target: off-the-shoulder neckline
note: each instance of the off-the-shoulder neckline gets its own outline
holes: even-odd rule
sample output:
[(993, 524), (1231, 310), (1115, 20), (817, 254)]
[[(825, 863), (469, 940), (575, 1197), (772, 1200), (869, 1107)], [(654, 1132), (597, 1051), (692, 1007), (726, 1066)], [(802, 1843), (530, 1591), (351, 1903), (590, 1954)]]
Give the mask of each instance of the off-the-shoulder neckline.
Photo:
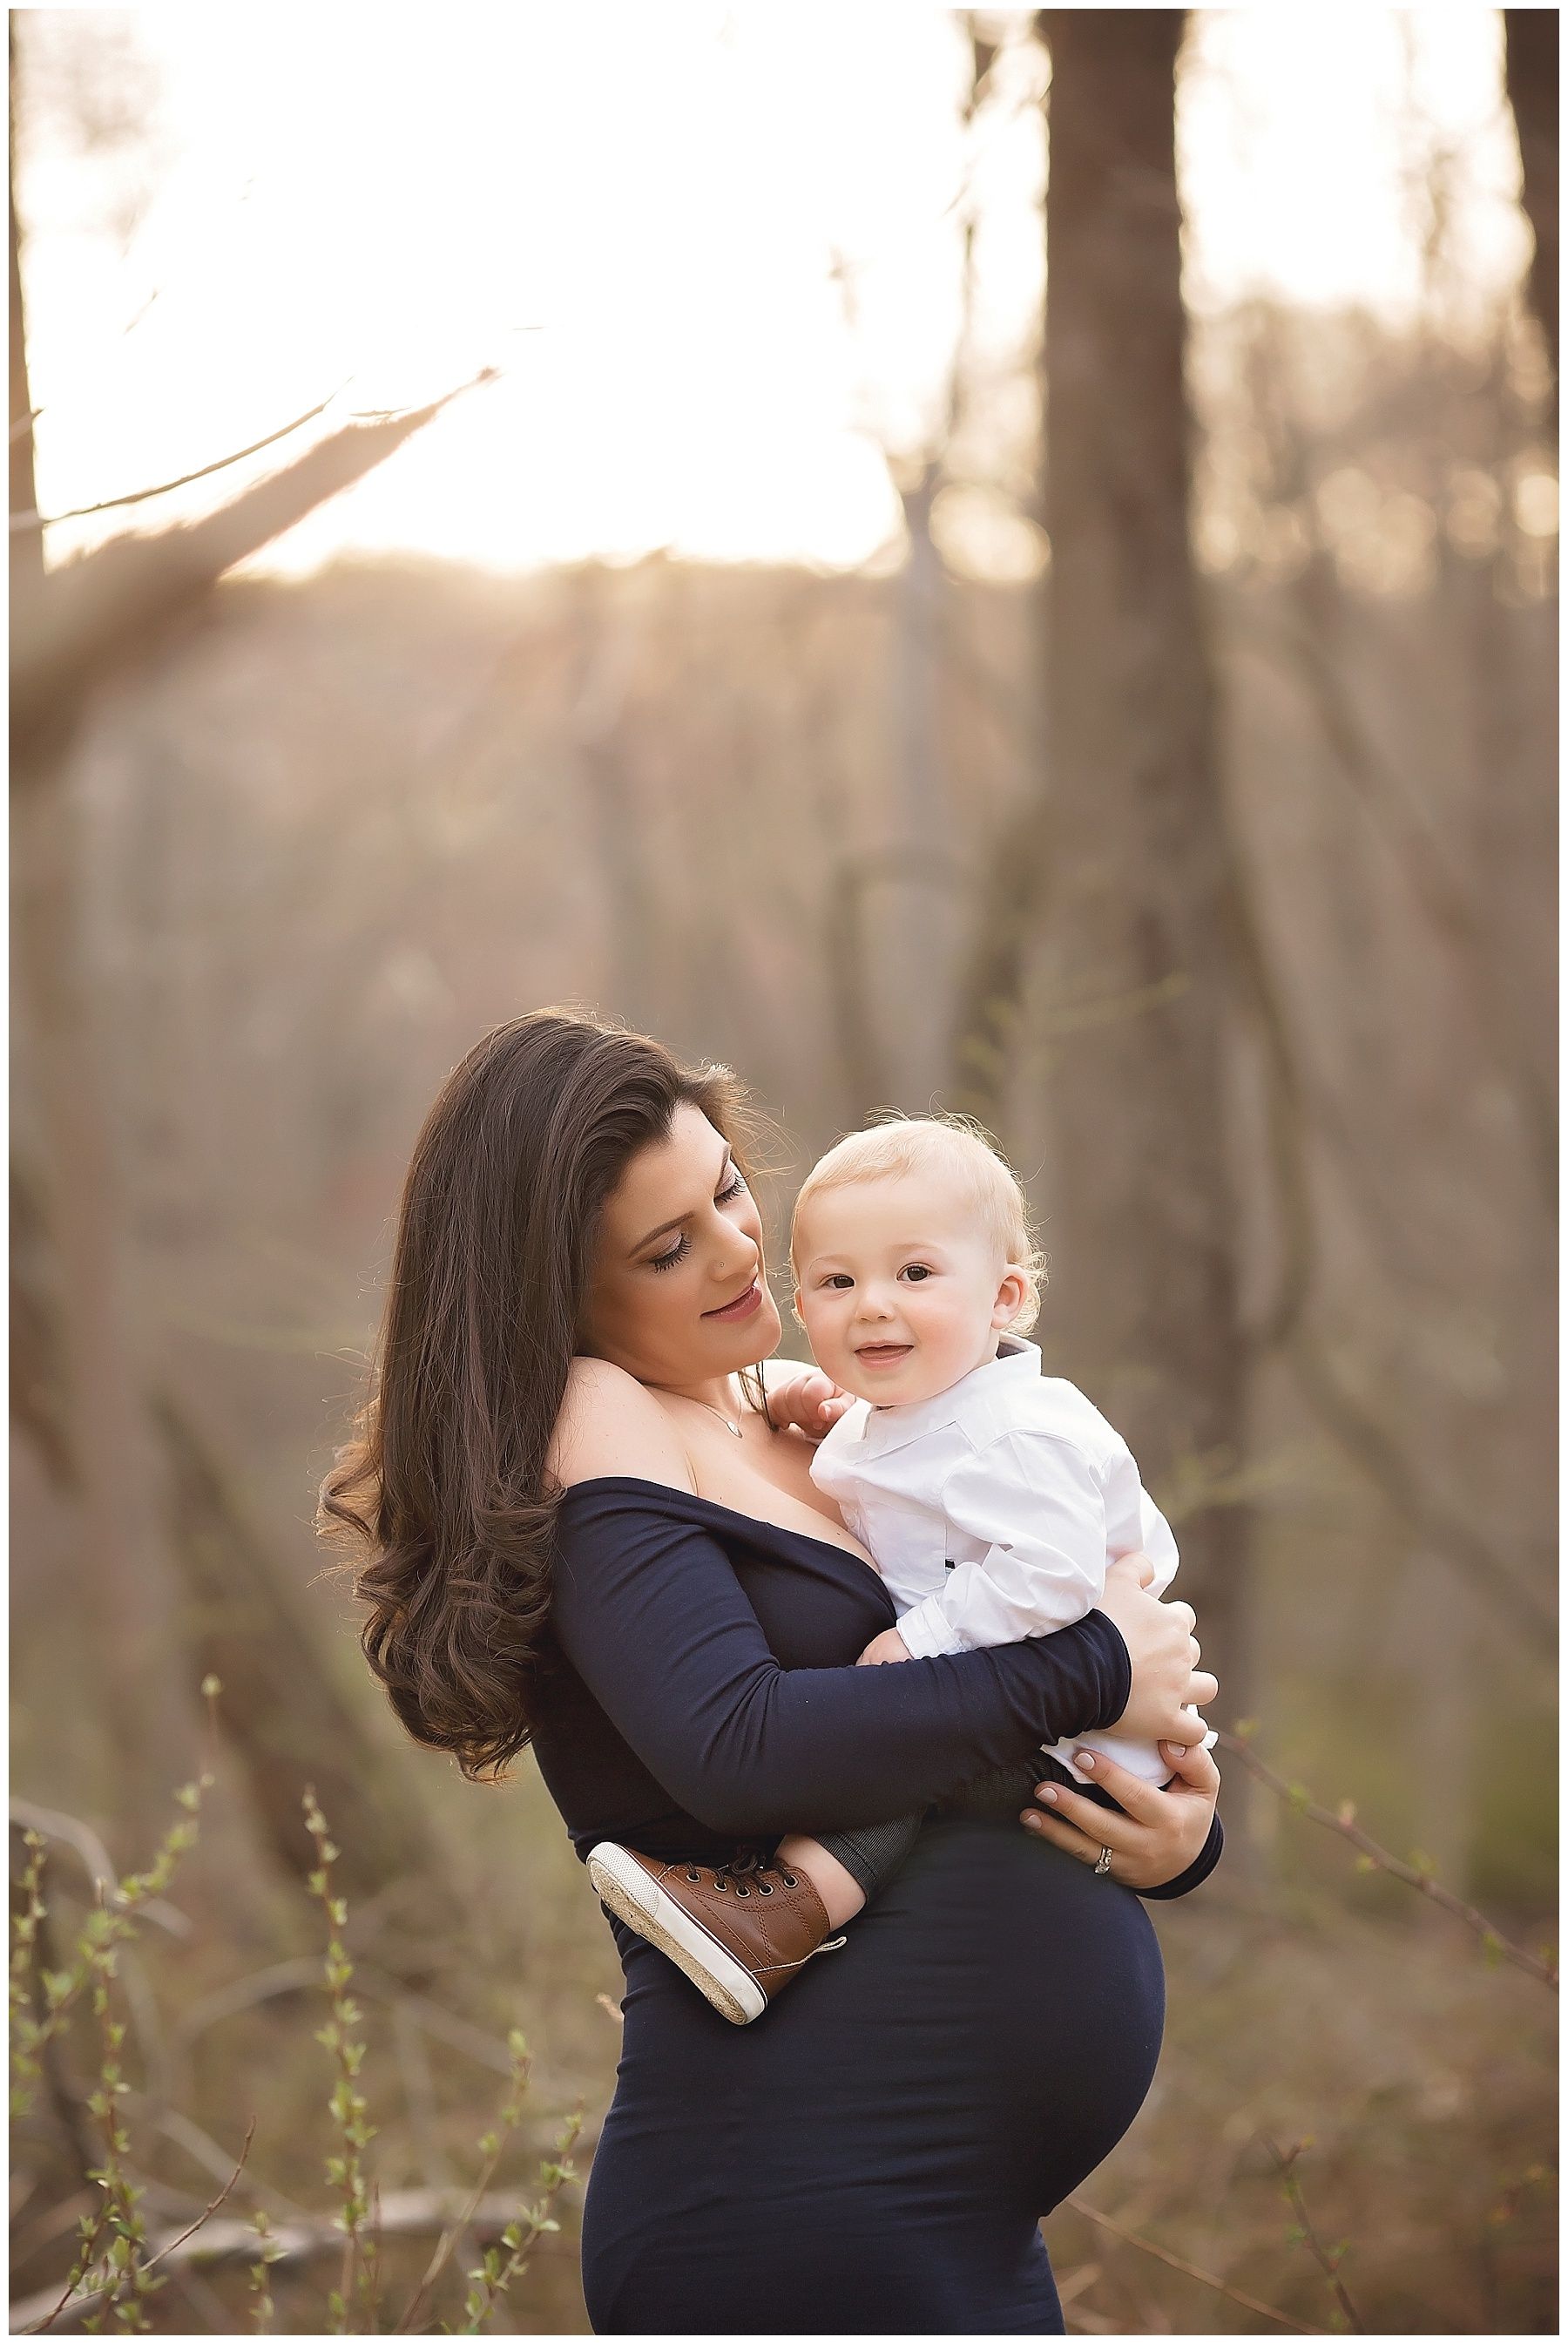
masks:
[(564, 1488), (562, 1503), (578, 1492), (619, 1487), (635, 1489), (695, 1505), (740, 1522), (752, 1531), (764, 1530), (809, 1547), (823, 1549), (863, 1572), (868, 1571), (875, 1580), (879, 1578), (874, 1568), (845, 1546), (719, 1503), (695, 1491), (638, 1476), (621, 1475), (588, 1476)]

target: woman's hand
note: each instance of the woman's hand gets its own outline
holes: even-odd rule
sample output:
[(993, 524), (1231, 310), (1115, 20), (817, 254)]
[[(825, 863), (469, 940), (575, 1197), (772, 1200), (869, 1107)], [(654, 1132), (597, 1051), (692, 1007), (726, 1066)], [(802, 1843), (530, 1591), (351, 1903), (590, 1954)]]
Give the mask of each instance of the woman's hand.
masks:
[(1080, 1793), (1054, 1783), (1040, 1783), (1035, 1794), (1039, 1806), (1022, 1814), (1024, 1825), (1093, 1867), (1105, 1845), (1112, 1850), (1109, 1876), (1132, 1890), (1158, 1887), (1177, 1877), (1193, 1863), (1207, 1841), (1221, 1779), (1209, 1750), (1161, 1741), (1161, 1751), (1177, 1778), (1163, 1788), (1131, 1773), (1101, 1752), (1073, 1752), (1073, 1760), (1128, 1811), (1121, 1815)]
[(1201, 1650), (1192, 1632), (1196, 1620), (1191, 1605), (1181, 1601), (1166, 1602), (1144, 1591), (1156, 1568), (1149, 1557), (1135, 1553), (1119, 1558), (1107, 1568), (1104, 1591), (1095, 1607), (1108, 1614), (1124, 1639), (1131, 1662), (1132, 1682), (1127, 1704), (1114, 1724), (1116, 1733), (1150, 1743), (1169, 1739), (1183, 1746), (1201, 1740), (1205, 1727), (1194, 1710), (1218, 1694), (1217, 1678), (1195, 1667)]

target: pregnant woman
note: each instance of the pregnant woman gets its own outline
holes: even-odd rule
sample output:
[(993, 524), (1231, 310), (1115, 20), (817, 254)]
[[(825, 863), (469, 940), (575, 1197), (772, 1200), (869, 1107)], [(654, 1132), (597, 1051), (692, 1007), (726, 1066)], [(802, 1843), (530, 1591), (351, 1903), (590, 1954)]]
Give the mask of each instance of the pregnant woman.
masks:
[[(1163, 1969), (1141, 1895), (1184, 1894), (1211, 1869), (1221, 1845), (1213, 1760), (1176, 1739), (1217, 1683), (1198, 1670), (1191, 1607), (1146, 1596), (1136, 1557), (1111, 1566), (1101, 1607), (1050, 1637), (874, 1669), (852, 1663), (895, 1614), (880, 1579), (809, 1474), (809, 1442), (770, 1425), (759, 1369), (781, 1334), (763, 1270), (761, 1222), (737, 1154), (744, 1131), (737, 1086), (721, 1069), (686, 1072), (656, 1043), (580, 1016), (542, 1011), (492, 1031), (448, 1078), (417, 1144), (405, 1185), (376, 1383), (361, 1433), (323, 1487), (324, 1517), (365, 1541), (366, 1652), (409, 1733), (483, 1775), (530, 1743), (579, 1854), (608, 1837), (686, 1868), (713, 1893), (785, 1916), (802, 1885), (771, 1863), (780, 1836), (932, 1809), (910, 1859), (840, 1947), (812, 1959), (760, 2026), (732, 2027), (652, 1945), (614, 1923), (626, 1974), (624, 2055), (584, 2206), (584, 2288), (598, 2333), (1061, 2333), (1063, 2321), (1038, 2222), (1105, 2157), (1131, 2122), (1151, 2084), (1163, 2028)], [(1096, 1774), (1128, 1814), (1066, 1791), (1018, 1824), (948, 1808), (967, 1782), (1058, 1739), (1111, 1725), (1164, 1743), (1176, 1779), (1161, 1790), (1100, 1758)]]

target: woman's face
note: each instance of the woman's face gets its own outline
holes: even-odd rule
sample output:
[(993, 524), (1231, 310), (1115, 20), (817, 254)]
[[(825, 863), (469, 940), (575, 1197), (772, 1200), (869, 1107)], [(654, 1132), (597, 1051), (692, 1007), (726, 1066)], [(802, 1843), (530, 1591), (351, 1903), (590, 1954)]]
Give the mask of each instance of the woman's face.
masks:
[(652, 1385), (678, 1389), (724, 1376), (769, 1356), (780, 1339), (780, 1320), (764, 1276), (760, 1216), (720, 1134), (697, 1106), (683, 1102), (676, 1109), (668, 1137), (644, 1147), (630, 1160), (601, 1217), (588, 1298), (585, 1349)]

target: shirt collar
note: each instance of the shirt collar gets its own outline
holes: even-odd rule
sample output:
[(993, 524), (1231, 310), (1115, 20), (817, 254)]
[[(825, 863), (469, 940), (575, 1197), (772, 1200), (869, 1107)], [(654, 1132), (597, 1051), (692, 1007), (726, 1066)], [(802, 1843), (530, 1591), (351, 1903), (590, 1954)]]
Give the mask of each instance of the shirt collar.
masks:
[(960, 1421), (971, 1402), (982, 1399), (1001, 1381), (1038, 1380), (1042, 1371), (1040, 1347), (1018, 1336), (1003, 1336), (996, 1358), (982, 1364), (943, 1390), (920, 1402), (869, 1407), (861, 1435), (864, 1454), (869, 1457), (884, 1456), (913, 1440)]

